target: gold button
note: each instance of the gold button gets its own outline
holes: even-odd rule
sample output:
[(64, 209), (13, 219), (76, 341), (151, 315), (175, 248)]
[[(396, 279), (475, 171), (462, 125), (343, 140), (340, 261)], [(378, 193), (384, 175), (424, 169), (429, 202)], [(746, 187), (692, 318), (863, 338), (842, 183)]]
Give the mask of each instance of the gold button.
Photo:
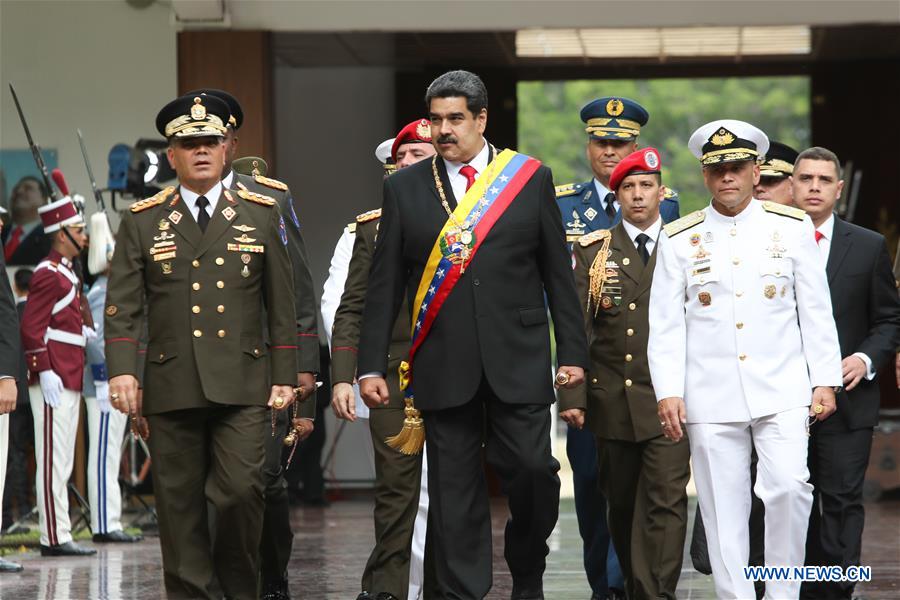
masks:
[(625, 360), (626, 362), (630, 362), (633, 360), (633, 356), (630, 354), (626, 354), (625, 356)]
[(743, 322), (737, 322), (736, 325), (737, 329), (742, 329), (744, 325)]
[(215, 259), (215, 263), (220, 266), (224, 264), (224, 260), (222, 257), (218, 257)]
[(193, 335), (198, 338), (202, 336), (202, 331), (198, 329), (193, 331)]
[(592, 378), (592, 380), (591, 380), (593, 384), (594, 384), (598, 383), (598, 379), (596, 378)]
[(199, 260), (196, 260), (196, 259), (192, 261), (192, 266), (196, 268), (200, 266), (200, 264)]
[(622, 264), (626, 266), (628, 266), (630, 263), (630, 259), (626, 257), (622, 259)]
[(746, 354), (742, 353), (738, 356), (739, 360), (744, 361), (746, 358)]
[(258, 348), (257, 350), (256, 347), (253, 351), (253, 354), (258, 356), (260, 352)]
[(159, 356), (159, 360), (163, 360), (165, 356), (165, 355), (161, 353)]
[(735, 294), (737, 297), (741, 297), (743, 294), (743, 292), (739, 290), (735, 292)]
[(199, 290), (200, 288), (201, 287), (199, 282), (196, 282), (192, 284), (192, 289), (195, 291)]
[(632, 380), (628, 379), (626, 379), (625, 382), (625, 386), (627, 387), (631, 387), (632, 385)]
[(217, 308), (217, 312), (220, 313), (224, 313), (225, 307), (222, 305), (218, 305)]
[(225, 330), (218, 330), (217, 334), (219, 338), (224, 338), (226, 334)]
[(776, 276), (780, 276), (781, 272), (780, 270), (776, 270), (775, 273)]
[(201, 310), (199, 306), (196, 305), (192, 307), (192, 311), (195, 315), (196, 314), (200, 313), (200, 309)]
[(734, 257), (731, 262), (735, 265), (739, 265), (740, 264), (740, 260), (738, 257)]
[(630, 337), (634, 335), (634, 331), (632, 328), (628, 328), (626, 331), (626, 335)]
[(219, 289), (225, 288), (224, 287), (224, 282), (220, 280), (216, 282), (216, 284)]
[(736, 228), (732, 228), (729, 233), (730, 233), (731, 236), (735, 236), (737, 235), (737, 231)]
[(629, 310), (633, 310), (632, 311), (636, 309), (636, 304), (634, 303), (630, 303), (628, 306)]
[(706, 281), (704, 277), (700, 277), (699, 282), (702, 284), (706, 282), (704, 281)]

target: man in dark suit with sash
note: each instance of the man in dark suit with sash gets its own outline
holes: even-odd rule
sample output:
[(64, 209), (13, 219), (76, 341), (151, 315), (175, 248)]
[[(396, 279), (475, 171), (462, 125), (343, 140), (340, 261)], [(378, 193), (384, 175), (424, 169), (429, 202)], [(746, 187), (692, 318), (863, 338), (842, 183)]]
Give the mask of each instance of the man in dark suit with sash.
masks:
[(362, 398), (371, 406), (390, 401), (385, 379), (392, 326), (405, 294), (411, 308), (412, 336), (406, 394), (414, 393), (416, 407), (422, 411), (427, 445), (431, 517), (429, 527), (434, 536), (437, 588), (444, 598), (482, 599), (491, 587), (491, 531), (488, 499), (482, 464), (482, 444), (487, 461), (496, 469), (509, 500), (505, 556), (513, 578), (513, 598), (543, 598), (542, 579), (548, 549), (546, 541), (558, 518), (559, 465), (550, 453), (550, 404), (554, 401), (547, 305), (554, 320), (558, 360), (557, 385), (573, 386), (583, 381), (587, 358), (586, 341), (568, 253), (550, 171), (534, 159), (508, 150), (499, 153), (482, 137), (487, 121), (487, 93), (479, 77), (467, 71), (451, 71), (434, 80), (425, 95), (437, 156), (402, 170), (385, 181), (382, 215), (363, 320), (358, 368)]

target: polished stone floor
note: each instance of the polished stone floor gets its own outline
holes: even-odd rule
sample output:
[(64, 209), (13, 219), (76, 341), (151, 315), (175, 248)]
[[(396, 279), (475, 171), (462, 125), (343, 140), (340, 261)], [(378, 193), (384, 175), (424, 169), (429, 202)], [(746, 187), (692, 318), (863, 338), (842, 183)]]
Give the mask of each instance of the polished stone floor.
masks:
[[(150, 537), (143, 542), (128, 546), (98, 546), (98, 556), (83, 558), (42, 558), (32, 551), (7, 557), (21, 562), (25, 567), (24, 573), (0, 575), (0, 599), (95, 600), (164, 599), (158, 539)], [(371, 501), (364, 498), (334, 502), (329, 508), (295, 508), (292, 517), (296, 535), (291, 566), (291, 587), (294, 598), (352, 600), (358, 591), (358, 578), (366, 559), (372, 538)], [(868, 504), (862, 563), (873, 566), (873, 582), (857, 587), (857, 596), (871, 600), (900, 598), (900, 498)], [(550, 541), (551, 548), (544, 588), (548, 600), (587, 600), (590, 595), (581, 566), (580, 542), (572, 501), (564, 499), (558, 525)], [(506, 513), (501, 501), (493, 505), (495, 532), (494, 587), (488, 599), (509, 598), (511, 581), (502, 556), (502, 526)], [(678, 591), (679, 598), (714, 598), (712, 580), (692, 570), (687, 554)]]

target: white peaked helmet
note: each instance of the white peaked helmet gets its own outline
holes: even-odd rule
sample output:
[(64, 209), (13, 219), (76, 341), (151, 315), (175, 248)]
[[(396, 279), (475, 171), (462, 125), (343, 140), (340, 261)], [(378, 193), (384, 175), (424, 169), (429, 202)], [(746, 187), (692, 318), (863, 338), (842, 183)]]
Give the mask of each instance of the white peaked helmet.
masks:
[(101, 212), (97, 212), (90, 216), (90, 241), (88, 255), (88, 268), (91, 274), (97, 275), (103, 273), (108, 267), (111, 260), (115, 246), (115, 239), (110, 227), (108, 219), (105, 213)]

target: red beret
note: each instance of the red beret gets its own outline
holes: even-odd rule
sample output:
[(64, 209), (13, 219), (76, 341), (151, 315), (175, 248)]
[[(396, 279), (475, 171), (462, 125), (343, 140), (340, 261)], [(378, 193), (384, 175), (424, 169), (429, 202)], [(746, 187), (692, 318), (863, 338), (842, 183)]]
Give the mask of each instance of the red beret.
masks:
[(391, 151), (391, 158), (395, 163), (397, 159), (397, 150), (403, 144), (414, 142), (419, 142), (432, 143), (430, 124), (428, 120), (423, 118), (412, 122), (402, 128), (395, 138)]
[(655, 148), (649, 147), (634, 152), (618, 163), (610, 177), (610, 190), (616, 191), (623, 179), (628, 176), (634, 174), (652, 174), (661, 172), (661, 160), (658, 152)]

